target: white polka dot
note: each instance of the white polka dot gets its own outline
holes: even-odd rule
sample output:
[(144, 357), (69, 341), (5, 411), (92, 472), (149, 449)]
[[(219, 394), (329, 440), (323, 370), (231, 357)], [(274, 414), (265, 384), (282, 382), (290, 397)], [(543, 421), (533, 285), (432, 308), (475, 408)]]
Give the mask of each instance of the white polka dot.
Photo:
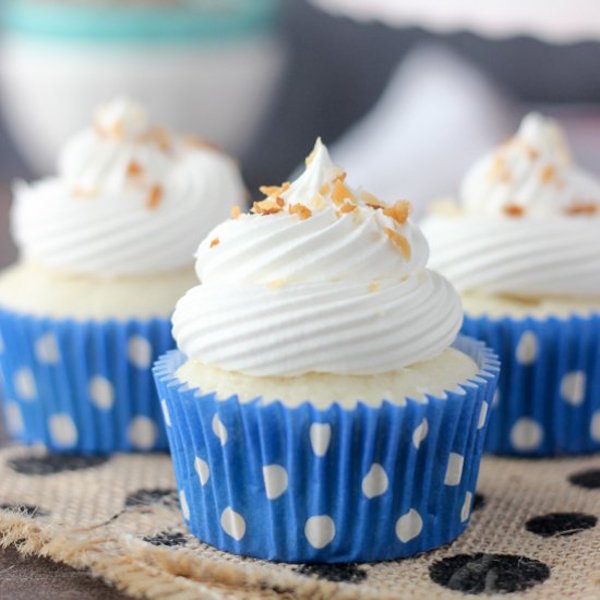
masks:
[(500, 393), (498, 389), (497, 388), (493, 396), (492, 403), (492, 408), (496, 408), (499, 404), (500, 400)]
[(482, 429), (485, 425), (487, 417), (488, 411), (488, 404), (487, 402), (483, 402), (481, 406), (478, 422), (478, 429)]
[(57, 341), (55, 336), (53, 333), (49, 332), (36, 340), (34, 349), (37, 360), (42, 363), (51, 364), (57, 364), (60, 360), (60, 353)]
[(531, 451), (537, 449), (541, 444), (543, 436), (543, 430), (539, 423), (530, 418), (523, 417), (516, 422), (512, 428), (510, 435), (511, 444), (516, 449), (522, 451)]
[(536, 360), (538, 353), (538, 342), (537, 337), (534, 332), (527, 330), (521, 336), (516, 349), (516, 361), (525, 366), (531, 364)]
[(6, 404), (5, 409), (6, 422), (9, 432), (15, 435), (22, 433), (24, 429), (24, 423), (22, 413), (20, 408), (17, 403), (12, 402)]
[(584, 401), (586, 390), (586, 373), (582, 371), (573, 371), (565, 374), (562, 378), (560, 386), (560, 394), (564, 401), (574, 406), (580, 406)]
[(591, 421), (590, 432), (591, 438), (595, 441), (600, 443), (600, 409), (593, 414)]
[(428, 421), (424, 418), (421, 423), (414, 431), (412, 437), (412, 442), (416, 449), (419, 449), (421, 442), (427, 437), (428, 431)]
[(313, 423), (310, 428), (309, 435), (312, 448), (316, 456), (323, 457), (328, 450), (331, 438), (331, 426), (326, 423)]
[(466, 522), (470, 515), (472, 502), (472, 492), (466, 492), (465, 499), (461, 511), (460, 517), (462, 522)]
[(172, 425), (170, 415), (167, 404), (166, 400), (162, 399), (161, 402), (161, 406), (164, 420), (167, 427), (171, 427)]
[(309, 543), (316, 549), (321, 549), (327, 546), (334, 539), (336, 531), (335, 525), (331, 517), (324, 515), (317, 515), (309, 518), (306, 522), (304, 530), (305, 535)]
[(263, 478), (265, 486), (266, 495), (269, 500), (274, 500), (281, 496), (288, 489), (288, 474), (284, 467), (274, 464), (271, 465), (263, 466)]
[(223, 512), (221, 516), (221, 525), (225, 533), (232, 537), (237, 541), (239, 541), (244, 537), (246, 530), (246, 524), (244, 518), (238, 513), (234, 511), (231, 507), (227, 507)]
[(30, 369), (26, 368), (21, 368), (14, 375), (13, 382), (17, 393), (22, 400), (26, 401), (30, 401), (35, 399), (37, 395), (37, 391), (33, 375)]
[(458, 485), (461, 481), (464, 463), (464, 457), (457, 453), (450, 453), (446, 472), (444, 482), (445, 485), (452, 486)]
[(114, 391), (112, 383), (104, 377), (100, 376), (95, 376), (90, 379), (88, 386), (88, 393), (93, 404), (98, 408), (102, 410), (108, 410), (114, 405)]
[(227, 430), (224, 425), (219, 418), (217, 414), (215, 414), (212, 421), (212, 427), (213, 431), (220, 441), (221, 445), (225, 445), (227, 441), (228, 437)]
[(128, 437), (133, 447), (139, 450), (149, 450), (155, 445), (158, 433), (157, 427), (154, 421), (148, 417), (144, 416), (137, 416), (131, 422), (128, 432)]
[(423, 526), (423, 522), (421, 517), (417, 511), (411, 508), (409, 512), (402, 516), (397, 520), (395, 529), (396, 535), (400, 540), (401, 542), (406, 543), (415, 538), (421, 533)]
[(386, 472), (380, 464), (374, 463), (362, 481), (362, 491), (365, 496), (370, 499), (381, 495), (385, 493), (389, 486), (389, 481)]
[(194, 463), (195, 469), (200, 481), (201, 485), (203, 486), (207, 483), (210, 476), (210, 470), (207, 462), (197, 456)]
[(50, 417), (48, 423), (50, 437), (56, 446), (67, 448), (73, 446), (77, 443), (78, 437), (77, 429), (71, 417), (67, 414), (56, 414)]
[(190, 511), (185, 492), (186, 491), (180, 490), (179, 494), (179, 498), (181, 510), (183, 517), (187, 522), (190, 518)]
[(150, 367), (152, 363), (152, 359), (153, 351), (150, 342), (145, 338), (136, 334), (129, 339), (127, 352), (129, 360), (133, 365), (140, 369), (146, 369)]

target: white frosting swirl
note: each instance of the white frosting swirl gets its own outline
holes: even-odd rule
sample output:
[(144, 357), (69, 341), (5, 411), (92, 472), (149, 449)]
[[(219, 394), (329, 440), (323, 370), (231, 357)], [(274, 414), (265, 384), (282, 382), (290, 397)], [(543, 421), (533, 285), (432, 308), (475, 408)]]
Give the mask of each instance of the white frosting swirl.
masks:
[(332, 163), (325, 147), (318, 141), (305, 172), (287, 189), (266, 190), (272, 195), (259, 210), (272, 207), (275, 214), (242, 215), (217, 226), (198, 248), (196, 270), (203, 284), (190, 290), (178, 303), (173, 318), (173, 332), (179, 348), (192, 360), (255, 376), (290, 376), (313, 372), (362, 375), (392, 371), (440, 355), (453, 341), (463, 321), (459, 298), (448, 282), (426, 268), (428, 246), (420, 230), (402, 213), (403, 203), (395, 205), (399, 212), (372, 208), (376, 200), (368, 194), (351, 190), (342, 183), (343, 171)]
[(524, 216), (546, 216), (576, 213), (578, 207), (593, 205), (600, 208), (600, 181), (572, 164), (569, 150), (560, 127), (555, 121), (532, 112), (524, 118), (516, 135), (499, 147), (495, 149), (476, 162), (466, 174), (460, 190), (461, 205), (466, 214), (504, 215), (522, 211)]
[(525, 117), (516, 136), (477, 162), (467, 174), (461, 187), (460, 203), (444, 211), (434, 209), (422, 225), (431, 248), (431, 265), (451, 280), (460, 292), (473, 291), (526, 298), (551, 297), (600, 297), (600, 181), (572, 164), (561, 130), (555, 122), (535, 114)]
[(149, 125), (143, 108), (127, 100), (117, 100), (98, 111), (94, 126), (80, 133), (67, 143), (59, 157), (58, 176), (29, 185), (21, 182), (16, 185), (12, 219), (13, 234), (23, 257), (43, 265), (72, 273), (112, 276), (147, 274), (167, 271), (192, 264), (198, 240), (226, 215), (234, 204), (243, 202), (245, 191), (237, 166), (230, 158), (201, 142), (173, 135)]

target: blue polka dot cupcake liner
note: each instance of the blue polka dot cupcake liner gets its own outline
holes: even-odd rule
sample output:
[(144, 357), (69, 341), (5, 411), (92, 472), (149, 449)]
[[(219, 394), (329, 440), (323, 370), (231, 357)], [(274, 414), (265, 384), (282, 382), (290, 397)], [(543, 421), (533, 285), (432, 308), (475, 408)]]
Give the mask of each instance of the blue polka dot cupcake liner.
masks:
[(166, 406), (167, 429), (183, 517), (190, 531), (203, 542), (234, 554), (288, 562), (367, 562), (401, 558), (431, 549), (454, 540), (468, 526), (489, 412), (498, 377), (499, 364), (493, 352), (480, 342), (460, 337), (454, 345), (474, 358), (480, 370), (473, 378), (442, 397), (428, 395), (423, 403), (409, 399), (403, 406), (384, 401), (380, 407), (371, 407), (359, 402), (352, 411), (334, 404), (322, 411), (308, 402), (291, 409), (279, 402), (263, 403), (261, 398), (241, 404), (236, 395), (225, 399), (189, 387), (174, 375), (186, 359), (179, 351), (169, 352), (156, 363), (154, 370), (159, 396)]
[(13, 438), (27, 444), (41, 444), (54, 452), (101, 454), (123, 451), (166, 450), (168, 445), (162, 414), (152, 376), (152, 365), (158, 356), (174, 347), (169, 319), (160, 319), (95, 322), (64, 319), (40, 318), (0, 309), (0, 364), (3, 380), (3, 407), (8, 430)]
[(600, 450), (600, 316), (538, 319), (534, 318), (512, 319), (508, 317), (493, 319), (484, 316), (475, 318), (466, 315), (462, 333), (483, 341), (497, 352), (502, 364), (499, 386), (493, 404), (485, 447), (486, 452), (505, 455), (536, 456), (548, 456), (586, 453)]

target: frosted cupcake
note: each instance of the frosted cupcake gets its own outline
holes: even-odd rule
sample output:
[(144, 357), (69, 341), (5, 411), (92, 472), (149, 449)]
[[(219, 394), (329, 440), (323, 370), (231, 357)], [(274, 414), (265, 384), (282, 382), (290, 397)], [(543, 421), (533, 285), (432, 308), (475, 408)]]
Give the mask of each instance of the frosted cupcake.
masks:
[(13, 234), (20, 251), (20, 261), (0, 275), (0, 362), (4, 376), (6, 417), (11, 434), (26, 443), (42, 443), (56, 451), (108, 452), (118, 450), (145, 450), (167, 447), (150, 368), (155, 357), (173, 346), (169, 321), (175, 301), (194, 280), (193, 255), (200, 237), (225, 216), (233, 204), (242, 202), (245, 192), (234, 161), (199, 140), (183, 138), (150, 125), (142, 108), (126, 100), (116, 100), (99, 111), (92, 126), (68, 141), (58, 160), (58, 175), (32, 184), (19, 183), (15, 186), (12, 219)]
[(457, 202), (449, 201), (436, 204), (423, 225), (431, 246), (431, 265), (451, 280), (461, 294), (466, 315), (462, 332), (484, 340), (499, 353), (503, 369), (485, 448), (494, 453), (534, 455), (587, 452), (600, 449), (600, 212), (600, 180), (575, 166), (557, 122), (532, 113), (524, 119), (516, 135), (478, 161), (465, 176)]
[(251, 214), (237, 215), (214, 229), (198, 248), (196, 270), (202, 284), (191, 289), (177, 304), (172, 323), (179, 350), (165, 354), (154, 368), (159, 395), (167, 408), (167, 429), (179, 490), (182, 513), (191, 531), (203, 541), (233, 553), (285, 561), (366, 561), (399, 558), (451, 541), (466, 527), (470, 514), (490, 402), (496, 383), (497, 363), (482, 344), (466, 338), (455, 340), (463, 318), (458, 296), (446, 279), (427, 269), (428, 246), (421, 232), (408, 218), (409, 204), (402, 201), (388, 206), (366, 192), (353, 190), (344, 183), (345, 173), (331, 161), (325, 147), (318, 141), (304, 172), (295, 182), (261, 189), (267, 197), (254, 205)]

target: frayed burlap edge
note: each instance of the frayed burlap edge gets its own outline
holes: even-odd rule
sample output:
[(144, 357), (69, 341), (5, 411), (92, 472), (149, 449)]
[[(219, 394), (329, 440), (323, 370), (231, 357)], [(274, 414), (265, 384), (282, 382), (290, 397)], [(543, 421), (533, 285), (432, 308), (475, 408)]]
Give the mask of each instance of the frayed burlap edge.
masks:
[(135, 598), (161, 599), (167, 597), (175, 600), (202, 599), (210, 600), (233, 599), (261, 599), (290, 598), (322, 600), (367, 600), (383, 597), (379, 594), (367, 594), (351, 589), (345, 585), (299, 577), (215, 561), (182, 551), (151, 546), (131, 536), (115, 536), (94, 532), (94, 528), (67, 531), (50, 525), (43, 527), (33, 519), (18, 512), (0, 514), (0, 547), (14, 546), (21, 554), (42, 557), (82, 570)]

